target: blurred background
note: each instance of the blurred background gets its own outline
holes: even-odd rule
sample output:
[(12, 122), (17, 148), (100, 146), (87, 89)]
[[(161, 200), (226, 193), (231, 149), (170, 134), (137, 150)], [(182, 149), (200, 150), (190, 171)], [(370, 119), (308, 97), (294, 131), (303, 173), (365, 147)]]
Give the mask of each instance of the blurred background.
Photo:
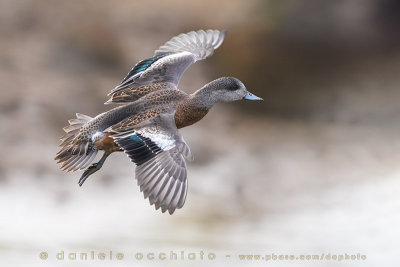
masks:
[[(68, 266), (156, 265), (183, 266), (266, 265), (264, 261), (239, 261), (237, 254), (364, 254), (366, 261), (278, 261), (267, 263), (279, 266), (398, 266), (400, 210), (400, 103), (400, 15), (400, 2), (395, 0), (321, 1), (317, 0), (251, 1), (230, 0), (216, 1), (107, 1), (1, 0), (0, 6), (0, 144), (2, 155), (0, 162), (0, 262), (3, 266)], [(178, 33), (210, 28), (228, 30), (225, 41), (210, 59), (197, 63), (186, 72), (180, 84), (181, 89), (192, 93), (210, 80), (223, 76), (233, 76), (241, 79), (250, 91), (263, 98), (263, 102), (239, 102), (218, 105), (200, 122), (182, 131), (195, 156), (195, 161), (188, 163), (189, 189), (185, 206), (172, 216), (155, 211), (139, 191), (134, 178), (134, 166), (123, 153), (112, 155), (99, 173), (94, 174), (80, 189), (77, 183), (81, 173), (63, 173), (54, 160), (63, 127), (77, 112), (93, 116), (112, 107), (103, 105), (107, 94), (139, 60), (152, 56), (155, 49)], [(169, 252), (174, 251), (216, 253), (215, 261), (187, 260), (166, 261), (134, 260), (135, 252)], [(111, 251), (125, 253), (124, 261), (55, 260), (58, 252), (106, 252)], [(48, 260), (38, 258), (41, 251), (48, 252)]]

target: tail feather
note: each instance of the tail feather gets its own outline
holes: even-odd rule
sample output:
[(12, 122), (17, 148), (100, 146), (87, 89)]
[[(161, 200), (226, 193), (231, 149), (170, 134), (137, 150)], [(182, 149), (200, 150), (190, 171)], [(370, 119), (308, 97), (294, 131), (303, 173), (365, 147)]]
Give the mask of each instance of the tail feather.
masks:
[(80, 130), (86, 123), (92, 119), (92, 118), (86, 115), (76, 113), (76, 119), (71, 119), (68, 121), (70, 125), (63, 128), (65, 135), (61, 138), (60, 149), (55, 158), (58, 162), (62, 164), (61, 169), (67, 171), (75, 171), (81, 169), (85, 169), (92, 161), (95, 157), (97, 153), (97, 149), (93, 147), (89, 150), (88, 149), (90, 140), (84, 141), (80, 138), (76, 138), (81, 134)]
[(89, 121), (93, 118), (92, 117), (79, 113), (76, 113), (77, 118), (85, 121)]
[(70, 125), (63, 128), (63, 130), (67, 133), (72, 131), (77, 130), (82, 126), (78, 124), (73, 124), (75, 125)]

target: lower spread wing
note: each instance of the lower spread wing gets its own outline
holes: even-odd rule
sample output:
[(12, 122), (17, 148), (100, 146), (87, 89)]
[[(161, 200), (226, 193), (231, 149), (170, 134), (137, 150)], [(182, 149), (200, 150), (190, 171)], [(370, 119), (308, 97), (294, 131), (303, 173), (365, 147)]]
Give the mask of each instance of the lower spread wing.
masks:
[(225, 31), (211, 30), (204, 31), (200, 30), (194, 33), (194, 31), (176, 36), (167, 42), (156, 51), (154, 57), (140, 61), (128, 74), (119, 85), (112, 90), (109, 95), (111, 98), (105, 103), (123, 103), (135, 101), (142, 96), (155, 90), (160, 90), (160, 87), (176, 88), (182, 75), (189, 66), (199, 60), (205, 59), (213, 54), (214, 50), (222, 44), (225, 35)]
[(119, 133), (114, 136), (115, 141), (124, 151), (132, 161), (137, 165), (135, 174), (140, 190), (144, 193), (144, 197), (149, 199), (151, 205), (155, 205), (156, 209), (161, 208), (162, 212), (168, 211), (171, 215), (177, 209), (183, 207), (186, 198), (187, 188), (187, 174), (186, 165), (184, 157), (191, 158), (190, 150), (175, 126), (173, 113), (170, 114), (161, 114), (141, 124), (139, 127), (129, 131)]

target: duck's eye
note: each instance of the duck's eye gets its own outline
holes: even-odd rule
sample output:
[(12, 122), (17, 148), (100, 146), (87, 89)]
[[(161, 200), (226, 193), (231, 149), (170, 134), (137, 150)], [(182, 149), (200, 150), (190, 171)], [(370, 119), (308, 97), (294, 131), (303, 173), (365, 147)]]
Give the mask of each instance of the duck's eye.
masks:
[(229, 88), (230, 91), (234, 91), (239, 89), (240, 88), (239, 84), (235, 84), (237, 83), (233, 84), (229, 87)]

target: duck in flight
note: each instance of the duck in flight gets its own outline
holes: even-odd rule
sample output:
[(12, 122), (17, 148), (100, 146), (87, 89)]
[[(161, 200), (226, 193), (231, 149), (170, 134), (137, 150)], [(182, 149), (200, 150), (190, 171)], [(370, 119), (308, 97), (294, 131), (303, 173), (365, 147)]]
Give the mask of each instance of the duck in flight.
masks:
[[(187, 68), (195, 62), (206, 58), (212, 55), (215, 49), (221, 45), (225, 36), (225, 31), (211, 30), (198, 30), (176, 36), (167, 42), (157, 50), (152, 58), (143, 60), (136, 64), (120, 84), (109, 93), (110, 98), (105, 104), (111, 103), (120, 105), (93, 118), (82, 114), (76, 113), (76, 119), (69, 120), (69, 125), (64, 128), (65, 134), (61, 139), (60, 149), (55, 158), (61, 164), (61, 169), (65, 171), (85, 170), (79, 181), (80, 187), (89, 176), (100, 169), (108, 156), (113, 152), (122, 151), (136, 164), (135, 177), (140, 188), (144, 195), (155, 208), (171, 214), (176, 210), (183, 207), (187, 192), (187, 172), (185, 160), (192, 160), (192, 155), (189, 148), (178, 129), (191, 125), (204, 117), (213, 105), (219, 102), (229, 102), (243, 99), (252, 100), (263, 100), (249, 92), (241, 81), (232, 77), (223, 77), (210, 82), (192, 94), (188, 94), (178, 89), (179, 80)], [(99, 150), (105, 151), (99, 161), (90, 165)]]

